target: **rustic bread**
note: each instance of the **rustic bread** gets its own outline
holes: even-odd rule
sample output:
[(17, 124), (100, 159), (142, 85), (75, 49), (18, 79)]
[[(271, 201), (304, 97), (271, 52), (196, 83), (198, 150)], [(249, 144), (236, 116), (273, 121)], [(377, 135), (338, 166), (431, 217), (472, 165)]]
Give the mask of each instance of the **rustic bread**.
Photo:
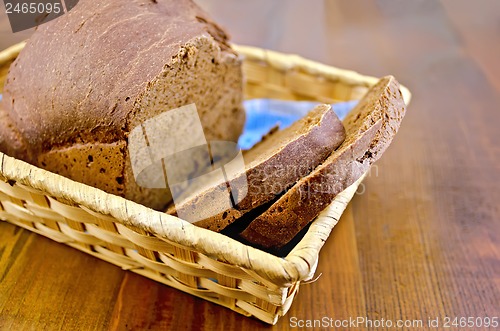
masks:
[(25, 146), (1, 150), (48, 170), (158, 209), (165, 208), (170, 197), (167, 189), (147, 189), (138, 186), (134, 180), (127, 149), (129, 131), (145, 120), (171, 109), (194, 103), (197, 108), (207, 140), (237, 141), (244, 125), (244, 112), (242, 106), (242, 82), (241, 61), (235, 52), (228, 46), (226, 33), (209, 19), (205, 13), (190, 0), (81, 0), (73, 9), (61, 17), (40, 26), (11, 67), (5, 86), (3, 103), (12, 124), (0, 129), (0, 141), (7, 141), (18, 132), (26, 142)]
[[(259, 143), (243, 154), (245, 168), (239, 171), (226, 182), (207, 183), (199, 194), (188, 197), (166, 212), (179, 216), (199, 226), (219, 232), (249, 211), (273, 199), (306, 175), (319, 164), (336, 148), (345, 140), (345, 131), (341, 122), (333, 111), (330, 105), (319, 105), (302, 118), (286, 129), (270, 133)], [(224, 204), (230, 195), (234, 198), (245, 196), (241, 200), (233, 199), (234, 205)], [(206, 211), (210, 211), (206, 218), (200, 219), (200, 215), (205, 215)]]
[(9, 155), (17, 154), (19, 158), (26, 158), (27, 153), (26, 150), (26, 144), (23, 138), (15, 126), (7, 112), (3, 108), (0, 102), (0, 150)]
[(389, 76), (383, 78), (375, 85), (349, 114), (343, 122), (347, 132), (347, 136), (343, 144), (335, 151), (319, 166), (308, 175), (300, 180), (267, 209), (253, 220), (241, 234), (242, 238), (252, 244), (269, 249), (278, 249), (290, 241), (326, 207), (332, 202), (336, 195), (345, 189), (361, 177), (382, 154), (389, 145), (397, 131), (405, 114), (405, 105), (397, 82), (393, 77)]

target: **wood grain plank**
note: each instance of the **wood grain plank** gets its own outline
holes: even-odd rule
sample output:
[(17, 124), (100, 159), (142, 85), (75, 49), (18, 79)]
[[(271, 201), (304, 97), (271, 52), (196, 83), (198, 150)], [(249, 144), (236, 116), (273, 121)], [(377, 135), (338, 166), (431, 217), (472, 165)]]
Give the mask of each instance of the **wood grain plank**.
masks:
[(498, 14), (500, 11), (500, 2), (493, 0), (483, 0), (472, 6), (470, 1), (462, 0), (441, 0), (441, 3), (449, 20), (468, 55), (472, 57), (488, 79), (491, 84), (495, 87), (497, 91), (500, 91), (500, 66), (498, 63), (500, 56), (500, 41), (497, 39), (500, 34), (500, 24)]
[(0, 330), (38, 330), (42, 329), (75, 330), (101, 330), (107, 326), (124, 272), (118, 268), (80, 252), (4, 222), (0, 222)]
[(210, 330), (233, 329), (258, 329), (266, 325), (258, 320), (245, 317), (227, 309), (169, 287), (159, 284), (132, 273), (127, 273), (122, 284), (111, 318), (111, 330), (198, 330), (203, 329)]
[[(435, 1), (358, 0), (346, 1), (324, 1), (324, 17), (315, 20), (317, 8), (309, 13), (292, 1), (280, 2), (290, 14), (282, 17), (283, 26), (301, 30), (300, 35), (278, 30), (260, 43), (259, 35), (265, 35), (269, 29), (283, 29), (280, 22), (262, 18), (257, 30), (242, 27), (255, 25), (257, 14), (246, 17), (224, 14), (217, 19), (230, 30), (236, 25), (239, 42), (299, 53), (338, 66), (373, 75), (393, 74), (413, 91), (413, 100), (399, 134), (372, 174), (364, 183), (366, 191), (355, 198), (321, 252), (317, 274), (323, 274), (315, 283), (303, 285), (289, 313), (273, 327), (115, 267), (0, 221), (0, 328), (49, 329), (111, 329), (115, 330), (164, 329), (210, 330), (256, 329), (289, 330), (291, 317), (316, 319), (326, 316), (338, 319), (361, 316), (390, 319), (423, 319), (448, 316), (497, 316), (500, 299), (500, 208), (500, 136), (497, 132), (500, 123), (499, 102), (498, 23), (500, 19), (497, 2)], [(316, 36), (306, 43), (303, 38), (309, 34)], [(323, 44), (314, 50), (314, 42)], [(215, 0), (213, 10), (218, 8)]]
[[(356, 238), (354, 217), (351, 203), (345, 211), (341, 219), (332, 232), (321, 253), (316, 274), (317, 280), (309, 284), (302, 284), (297, 298), (288, 315), (284, 318), (284, 322), (278, 329), (284, 330), (288, 329), (291, 317), (307, 320), (320, 319), (324, 317), (332, 318), (336, 320), (343, 320), (351, 317), (366, 316), (366, 305), (363, 284), (364, 280), (360, 268)], [(283, 325), (288, 322), (287, 328)], [(355, 196), (354, 201), (359, 197)]]
[(357, 199), (354, 204), (357, 237), (369, 317), (375, 318), (408, 319), (450, 316), (495, 316), (500, 296), (498, 287), (499, 261), (499, 213), (496, 201), (500, 201), (497, 185), (499, 181), (499, 137), (493, 123), (500, 123), (497, 109), (498, 95), (476, 63), (467, 56), (439, 4), (428, 2), (414, 2), (412, 7), (391, 1), (377, 1), (378, 11), (383, 17), (383, 27), (371, 31), (370, 39), (383, 50), (371, 53), (382, 68), (391, 67), (404, 84), (407, 80), (414, 97), (408, 115), (396, 140), (379, 164), (380, 174), (378, 178), (369, 178), (366, 182), (370, 193), (367, 199)]

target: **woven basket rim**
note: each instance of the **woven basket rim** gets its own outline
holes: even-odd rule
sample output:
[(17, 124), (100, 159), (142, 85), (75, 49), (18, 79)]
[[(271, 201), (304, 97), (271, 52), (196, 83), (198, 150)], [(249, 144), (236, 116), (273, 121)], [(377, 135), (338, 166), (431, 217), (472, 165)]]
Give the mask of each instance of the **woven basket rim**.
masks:
[[(244, 55), (246, 59), (265, 62), (274, 68), (282, 71), (293, 70), (301, 70), (312, 75), (317, 75), (330, 80), (343, 82), (350, 85), (362, 85), (369, 87), (377, 83), (380, 78), (361, 74), (351, 70), (342, 69), (307, 59), (301, 56), (294, 54), (286, 54), (275, 51), (252, 46), (232, 44), (230, 45), (239, 53)], [(410, 103), (412, 95), (409, 89), (400, 83), (400, 90), (406, 105)]]
[[(209, 256), (216, 257), (239, 267), (250, 270), (279, 286), (288, 286), (298, 281), (310, 279), (315, 271), (320, 251), (325, 241), (324, 234), (328, 235), (338, 220), (317, 218), (313, 223), (326, 228), (321, 237), (316, 235), (309, 230), (301, 240), (286, 257), (279, 257), (239, 242), (222, 234), (198, 227), (188, 222), (162, 212), (154, 210), (134, 202), (42, 169), (4, 154), (0, 152), (0, 178), (12, 180), (40, 191), (49, 196), (63, 198), (102, 214), (111, 216), (123, 224), (137, 227), (153, 234), (165, 241), (199, 251)], [(375, 84), (378, 79), (347, 70), (343, 70), (305, 59), (296, 55), (289, 55), (249, 46), (231, 45), (240, 53), (249, 59), (266, 61), (279, 70), (303, 70), (309, 73), (320, 75), (328, 79), (337, 80), (341, 79), (350, 83), (367, 86)], [(22, 42), (0, 52), (0, 64), (13, 60), (25, 46), (26, 42)], [(406, 103), (410, 102), (411, 95), (407, 88), (401, 85), (401, 91)], [(363, 178), (351, 186), (351, 196)]]

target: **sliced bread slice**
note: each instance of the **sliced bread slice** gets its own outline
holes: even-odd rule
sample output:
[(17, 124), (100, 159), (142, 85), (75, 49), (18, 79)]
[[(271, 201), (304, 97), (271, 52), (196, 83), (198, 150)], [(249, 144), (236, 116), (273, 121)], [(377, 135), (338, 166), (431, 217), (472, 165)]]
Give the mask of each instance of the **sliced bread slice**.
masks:
[(391, 76), (383, 78), (367, 92), (365, 96), (349, 114), (343, 122), (347, 133), (344, 143), (335, 151), (319, 166), (308, 175), (300, 180), (265, 211), (253, 220), (240, 235), (244, 240), (261, 247), (271, 249), (278, 249), (290, 241), (324, 209), (332, 202), (336, 195), (358, 180), (382, 154), (389, 145), (398, 130), (405, 113), (405, 104), (399, 88), (399, 83)]
[[(216, 231), (220, 231), (249, 211), (275, 198), (319, 165), (336, 148), (341, 145), (345, 138), (345, 131), (342, 123), (329, 105), (318, 105), (303, 118), (283, 130), (270, 133), (259, 143), (243, 154), (245, 166), (241, 171), (237, 171), (234, 176), (227, 178), (227, 183), (216, 183), (212, 185), (204, 185), (204, 191), (183, 199), (173, 207), (166, 211), (171, 215), (181, 215), (185, 219), (199, 226)], [(213, 206), (218, 201), (216, 197), (226, 193), (228, 189), (233, 200), (229, 208), (225, 206)], [(211, 216), (199, 220), (199, 215), (208, 210), (214, 211)]]

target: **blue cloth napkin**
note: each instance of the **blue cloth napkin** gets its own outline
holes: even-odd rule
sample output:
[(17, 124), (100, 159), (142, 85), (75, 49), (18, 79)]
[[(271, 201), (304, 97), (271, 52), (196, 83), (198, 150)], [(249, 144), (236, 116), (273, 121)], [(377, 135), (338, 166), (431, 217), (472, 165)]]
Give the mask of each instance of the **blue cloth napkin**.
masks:
[[(243, 133), (240, 137), (238, 143), (241, 149), (248, 149), (261, 140), (262, 136), (269, 132), (274, 126), (279, 125), (280, 129), (284, 129), (297, 120), (303, 117), (319, 103), (306, 101), (287, 101), (271, 99), (251, 99), (244, 102), (247, 117)], [(333, 109), (339, 118), (343, 119), (350, 110), (357, 104), (357, 100), (340, 103), (333, 104)]]

